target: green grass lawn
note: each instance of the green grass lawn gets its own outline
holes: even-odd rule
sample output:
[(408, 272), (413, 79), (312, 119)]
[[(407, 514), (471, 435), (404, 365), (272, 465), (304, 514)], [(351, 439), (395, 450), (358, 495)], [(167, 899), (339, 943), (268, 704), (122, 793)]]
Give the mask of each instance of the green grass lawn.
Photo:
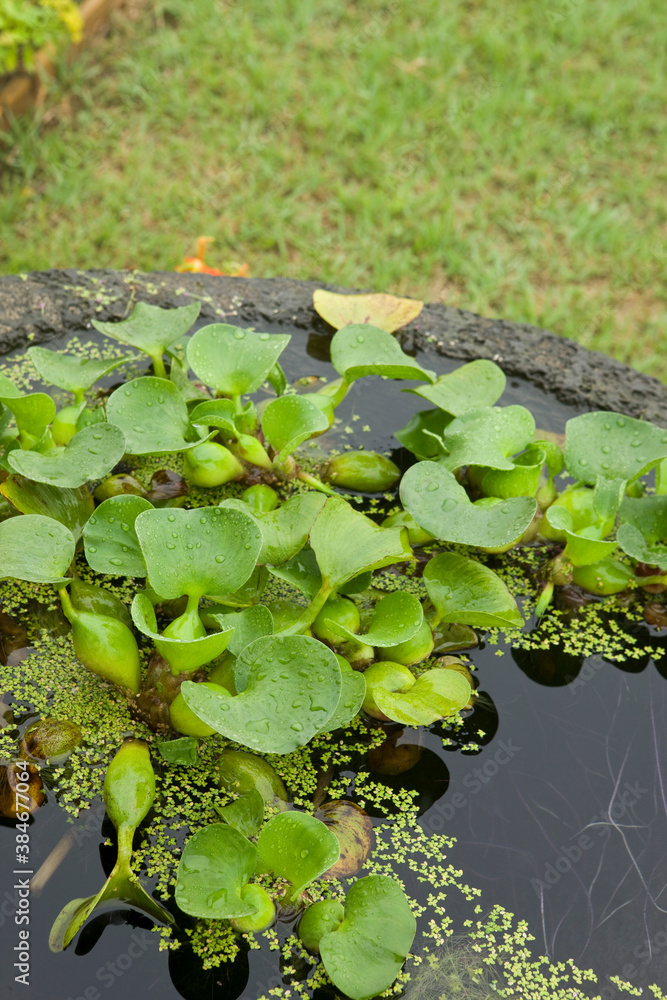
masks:
[(665, 66), (663, 5), (656, 0), (517, 0), (501, 3), (479, 0), (168, 0), (138, 7), (132, 18), (117, 16), (113, 33), (76, 59), (34, 123), (22, 123), (0, 146), (4, 164), (0, 210), (0, 271), (15, 272), (57, 266), (172, 269), (204, 233), (215, 236), (208, 263), (245, 259), (254, 276), (288, 275), (410, 295), (546, 327), (667, 380), (666, 295), (664, 285), (667, 161), (664, 122)]

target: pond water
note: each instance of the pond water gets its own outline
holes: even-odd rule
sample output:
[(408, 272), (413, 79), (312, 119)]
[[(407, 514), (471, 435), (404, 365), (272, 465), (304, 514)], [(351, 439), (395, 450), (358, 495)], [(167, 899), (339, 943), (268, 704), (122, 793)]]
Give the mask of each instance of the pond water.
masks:
[[(497, 902), (528, 923), (537, 953), (597, 971), (603, 1000), (622, 995), (608, 977), (618, 974), (635, 988), (667, 982), (667, 661), (646, 656), (619, 663), (598, 654), (587, 658), (554, 650), (513, 649), (483, 640), (470, 654), (483, 695), (455, 745), (443, 747), (442, 730), (409, 730), (390, 724), (386, 735), (400, 746), (411, 745), (415, 765), (397, 777), (377, 778), (391, 786), (417, 789), (421, 826), (429, 834), (449, 834), (457, 840), (447, 856), (469, 885), (481, 889), (480, 905), (486, 912)], [(115, 848), (104, 844), (112, 830), (99, 800), (73, 824), (52, 796), (30, 824), (31, 868), (36, 873), (56, 848), (63, 857), (42, 889), (31, 894), (31, 971), (29, 988), (15, 982), (15, 884), (26, 875), (13, 875), (14, 824), (1, 820), (0, 998), (21, 996), (36, 1000), (66, 1000), (133, 997), (252, 1000), (283, 983), (274, 952), (264, 949), (242, 953), (235, 963), (205, 973), (189, 949), (163, 953), (149, 921), (139, 914), (115, 910), (91, 921), (68, 951), (53, 956), (46, 946), (49, 928), (65, 900), (95, 893), (115, 860)], [(392, 434), (428, 403), (375, 377), (356, 382), (340, 411), (346, 431), (332, 441), (391, 451), (404, 468), (410, 457), (397, 446)], [(521, 403), (534, 413), (538, 426), (560, 433), (574, 411), (528, 383), (511, 378), (500, 404)], [(296, 334), (281, 362), (289, 380), (305, 375), (334, 377), (326, 357), (327, 337), (311, 333), (304, 352), (305, 333), (279, 329)], [(473, 908), (461, 893), (449, 892), (446, 911), (459, 933)], [(660, 632), (637, 623), (625, 627), (640, 645), (667, 646)], [(461, 365), (427, 350), (417, 355), (421, 364), (443, 373)], [(408, 865), (401, 869), (408, 894), (421, 899), (430, 887), (420, 884)], [(407, 987), (406, 996), (438, 998), (436, 989), (421, 989), (418, 982)], [(355, 773), (349, 773), (349, 796), (355, 798)], [(358, 770), (373, 768), (362, 758)]]

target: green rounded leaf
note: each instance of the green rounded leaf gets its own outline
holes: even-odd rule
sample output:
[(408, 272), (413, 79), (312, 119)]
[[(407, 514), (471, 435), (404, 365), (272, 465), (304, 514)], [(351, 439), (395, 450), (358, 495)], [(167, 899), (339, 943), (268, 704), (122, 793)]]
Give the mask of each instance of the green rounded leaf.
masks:
[(167, 347), (184, 335), (190, 328), (197, 318), (201, 308), (200, 303), (194, 302), (182, 307), (166, 309), (143, 302), (138, 302), (127, 319), (116, 322), (105, 322), (92, 320), (92, 324), (97, 330), (118, 341), (132, 346), (154, 358), (163, 354)]
[(44, 454), (33, 451), (11, 451), (6, 460), (13, 470), (33, 480), (55, 486), (76, 489), (88, 481), (104, 477), (120, 460), (125, 452), (125, 441), (121, 429), (110, 423), (100, 423), (85, 428), (75, 434), (64, 448), (53, 449)]
[(199, 684), (185, 682), (181, 689), (186, 703), (202, 721), (221, 734), (257, 751), (280, 754), (288, 753), (305, 744), (323, 727), (336, 709), (341, 692), (341, 672), (335, 655), (325, 646), (313, 638), (301, 636), (259, 638), (244, 648), (235, 665), (235, 682), (238, 695), (228, 698)]
[(131, 356), (97, 359), (89, 359), (41, 347), (33, 347), (28, 350), (28, 354), (36, 370), (44, 380), (60, 388), (73, 392), (79, 392), (87, 390), (100, 378), (127, 361), (131, 360)]
[(334, 621), (325, 618), (325, 624), (334, 632), (353, 641), (362, 641), (369, 645), (379, 647), (393, 646), (408, 640), (417, 634), (422, 623), (423, 615), (421, 604), (416, 596), (403, 591), (397, 591), (384, 596), (375, 607), (366, 633), (355, 633)]
[(338, 703), (332, 715), (318, 732), (327, 733), (348, 725), (360, 710), (366, 695), (366, 681), (362, 672), (354, 670), (346, 659), (339, 655), (338, 660), (340, 667), (342, 684)]
[(481, 406), (493, 407), (504, 391), (507, 379), (500, 367), (490, 360), (478, 359), (462, 366), (450, 373), (437, 378), (433, 384), (403, 391), (411, 392), (433, 403), (447, 414), (457, 417)]
[(246, 646), (258, 638), (273, 634), (273, 618), (269, 609), (262, 605), (258, 604), (236, 612), (216, 611), (212, 608), (207, 608), (201, 612), (200, 616), (205, 626), (212, 625), (224, 631), (230, 628), (234, 628), (234, 634), (228, 646), (229, 651), (237, 657)]
[(135, 522), (138, 515), (152, 508), (151, 502), (131, 493), (108, 498), (99, 505), (86, 524), (83, 532), (84, 546), (87, 561), (95, 572), (113, 575), (143, 578), (147, 573), (146, 566), (136, 533)]
[(453, 418), (442, 410), (438, 409), (421, 411), (414, 415), (406, 426), (395, 432), (395, 436), (404, 447), (411, 452), (420, 460), (434, 459), (441, 455), (443, 451), (442, 441), (446, 427)]
[(224, 430), (235, 438), (238, 436), (234, 420), (235, 414), (235, 407), (233, 401), (226, 399), (214, 399), (199, 403), (190, 414), (190, 423), (199, 424)]
[[(38, 441), (42, 438), (56, 414), (56, 407), (52, 398), (46, 394), (40, 392), (14, 396), (10, 389), (4, 385), (0, 385), (0, 401), (13, 415), (18, 429), (22, 445), (29, 447), (33, 444), (31, 440)], [(8, 395), (2, 395), (3, 390), (8, 392)]]
[(311, 530), (310, 543), (316, 557), (323, 579), (332, 590), (338, 590), (340, 586), (365, 571), (380, 569), (394, 562), (404, 561), (412, 558), (406, 528), (380, 528), (363, 514), (355, 510), (342, 498), (332, 497), (327, 500)]
[(580, 483), (594, 484), (598, 475), (610, 479), (632, 480), (644, 474), (667, 456), (667, 431), (651, 423), (635, 419), (613, 412), (598, 411), (581, 415), (568, 421), (566, 425), (565, 461), (568, 472)]
[(194, 834), (185, 844), (178, 867), (175, 894), (176, 903), (182, 911), (192, 916), (207, 919), (228, 919), (246, 916), (256, 913), (256, 908), (250, 901), (242, 899), (242, 891), (254, 872), (257, 852), (255, 847), (236, 829), (223, 823), (213, 823)]
[(69, 528), (76, 541), (80, 537), (84, 526), (94, 510), (93, 498), (87, 488), (70, 489), (54, 487), (45, 483), (38, 483), (18, 475), (10, 475), (0, 486), (0, 491), (12, 504), (17, 509), (25, 514), (41, 514), (52, 518)]
[(622, 501), (619, 511), (619, 518), (621, 522), (626, 522), (638, 528), (646, 539), (651, 543), (667, 540), (667, 495), (662, 494), (654, 495), (649, 494), (639, 498), (625, 497)]
[(323, 935), (320, 941), (320, 954), (328, 975), (336, 987), (351, 1000), (369, 1000), (386, 990), (395, 980), (412, 946), (416, 932), (416, 922), (404, 891), (396, 881), (384, 875), (371, 875), (360, 879), (351, 887), (345, 902), (344, 919), (338, 928)]
[(304, 441), (312, 436), (328, 429), (329, 422), (323, 411), (305, 395), (283, 395), (271, 401), (265, 409), (262, 416), (262, 430), (267, 441), (277, 452), (276, 461), (281, 462)]
[(255, 510), (243, 501), (237, 500), (222, 501), (221, 507), (246, 511), (255, 518), (261, 529), (263, 541), (258, 563), (279, 565), (289, 562), (305, 547), (311, 527), (325, 503), (326, 497), (317, 491), (307, 492), (292, 497), (273, 510), (264, 512)]
[(483, 506), (471, 503), (465, 490), (442, 464), (433, 462), (420, 462), (408, 469), (401, 482), (400, 495), (405, 508), (422, 528), (440, 540), (481, 547), (502, 547), (517, 541), (532, 521), (537, 506), (534, 498), (522, 497), (492, 502), (486, 500)]
[(274, 872), (292, 885), (292, 897), (297, 897), (309, 884), (322, 875), (338, 861), (340, 854), (340, 846), (337, 837), (322, 821), (306, 813), (288, 811), (273, 817), (261, 829), (257, 842), (257, 859), (258, 871)]
[(234, 396), (255, 392), (269, 376), (280, 355), (291, 339), (289, 335), (273, 335), (266, 333), (256, 333), (226, 324), (211, 324), (201, 329), (190, 339), (187, 349), (187, 357), (190, 367), (201, 380), (223, 394)]
[(331, 363), (338, 372), (349, 383), (367, 375), (377, 375), (395, 379), (407, 379), (433, 381), (433, 374), (425, 370), (412, 358), (404, 352), (393, 335), (377, 327), (364, 324), (352, 324), (339, 329), (331, 340)]
[(311, 601), (322, 585), (322, 576), (314, 552), (310, 547), (306, 546), (287, 562), (277, 565), (267, 565), (268, 569), (272, 575), (285, 581), (305, 595)]
[(452, 553), (445, 553), (432, 558), (425, 567), (423, 577), (428, 595), (435, 608), (440, 621), (486, 628), (499, 627), (504, 628), (522, 627), (523, 619), (514, 598), (498, 575), (491, 569), (471, 559)]
[(257, 834), (263, 822), (264, 816), (264, 800), (260, 792), (252, 788), (250, 791), (242, 795), (227, 806), (216, 806), (217, 811), (225, 823), (237, 830), (246, 837), (252, 837)]
[(261, 533), (253, 517), (240, 511), (215, 507), (192, 509), (169, 508), (147, 510), (138, 516), (135, 523), (137, 535), (147, 568), (150, 585), (163, 599), (175, 598), (183, 595), (219, 597), (228, 595), (239, 589), (249, 578), (255, 566), (262, 542)]
[(651, 543), (645, 538), (640, 529), (629, 523), (621, 524), (617, 533), (617, 541), (620, 548), (628, 555), (639, 562), (643, 562), (657, 567), (663, 571), (667, 571), (667, 546)]
[(543, 449), (530, 446), (525, 452), (517, 456), (513, 462), (513, 468), (509, 470), (490, 469), (482, 472), (481, 481), (481, 492), (486, 496), (504, 499), (521, 496), (534, 496), (538, 488), (542, 469), (546, 462), (546, 454)]
[(383, 714), (393, 721), (409, 726), (428, 725), (434, 722), (454, 715), (470, 702), (471, 688), (465, 677), (458, 671), (442, 668), (434, 668), (420, 675), (408, 691), (398, 692), (383, 689), (381, 685), (374, 686), (373, 697), (377, 706)]
[(107, 418), (110, 423), (120, 428), (125, 436), (127, 453), (135, 455), (171, 453), (188, 450), (202, 443), (202, 439), (188, 441), (185, 436), (189, 426), (189, 417), (186, 404), (176, 385), (161, 378), (149, 376), (132, 380), (114, 391), (107, 402)]
[(600, 538), (601, 530), (598, 526), (582, 528), (580, 532), (574, 532), (572, 514), (563, 506), (554, 504), (545, 511), (546, 520), (551, 527), (564, 533), (566, 545), (563, 555), (575, 567), (586, 566), (600, 561), (613, 553), (619, 545), (616, 541), (605, 541)]
[(132, 619), (135, 625), (142, 633), (150, 638), (158, 651), (170, 665), (173, 673), (190, 673), (221, 655), (227, 648), (233, 634), (233, 628), (211, 633), (195, 639), (182, 639), (163, 636), (158, 630), (154, 608), (146, 593), (140, 592), (135, 595), (131, 608)]
[(514, 466), (511, 456), (523, 450), (531, 440), (535, 431), (535, 422), (529, 411), (521, 406), (516, 405), (504, 407), (479, 407), (466, 413), (452, 421), (445, 429), (444, 444), (447, 453), (441, 460), (448, 470), (454, 470), (466, 465), (482, 466), (495, 469), (512, 470)]
[(40, 583), (61, 583), (74, 557), (75, 541), (70, 529), (50, 517), (29, 514), (13, 517), (0, 522), (0, 550), (2, 554), (0, 569), (1, 579), (9, 578)]

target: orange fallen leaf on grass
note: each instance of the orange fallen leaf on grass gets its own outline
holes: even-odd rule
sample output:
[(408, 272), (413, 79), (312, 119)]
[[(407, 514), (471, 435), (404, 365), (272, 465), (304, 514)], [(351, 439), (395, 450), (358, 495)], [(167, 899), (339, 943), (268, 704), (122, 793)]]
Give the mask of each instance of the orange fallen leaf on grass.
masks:
[(196, 246), (196, 257), (185, 257), (181, 263), (175, 267), (175, 271), (201, 273), (223, 276), (249, 276), (249, 267), (247, 263), (229, 262), (225, 271), (206, 266), (205, 257), (207, 246), (214, 241), (214, 237), (208, 236), (197, 237)]
[(313, 302), (316, 312), (328, 323), (336, 329), (352, 324), (364, 323), (373, 325), (387, 332), (391, 333), (415, 319), (420, 313), (423, 307), (423, 302), (417, 300), (399, 297), (384, 293), (356, 294), (344, 294), (334, 293), (318, 288), (313, 294)]

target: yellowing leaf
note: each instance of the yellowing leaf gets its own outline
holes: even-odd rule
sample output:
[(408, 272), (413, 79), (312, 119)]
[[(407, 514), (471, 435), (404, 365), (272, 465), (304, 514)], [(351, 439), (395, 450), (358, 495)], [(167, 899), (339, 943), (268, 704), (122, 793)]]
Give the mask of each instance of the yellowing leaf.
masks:
[(391, 333), (415, 319), (420, 313), (423, 307), (423, 302), (412, 299), (403, 298), (384, 293), (358, 294), (351, 295), (334, 293), (318, 288), (313, 295), (313, 302), (316, 312), (328, 323), (336, 329), (352, 324), (369, 324)]

